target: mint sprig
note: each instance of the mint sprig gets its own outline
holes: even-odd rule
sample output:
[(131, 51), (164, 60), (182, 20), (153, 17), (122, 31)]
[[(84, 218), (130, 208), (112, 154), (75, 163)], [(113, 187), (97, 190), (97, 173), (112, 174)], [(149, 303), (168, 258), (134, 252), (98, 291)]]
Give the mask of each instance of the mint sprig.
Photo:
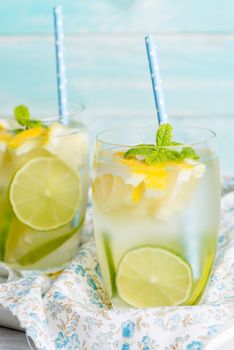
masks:
[[(167, 161), (180, 161), (186, 159), (190, 159), (197, 160), (200, 158), (192, 147), (183, 147), (182, 148), (183, 144), (173, 140), (173, 129), (171, 125), (167, 123), (160, 125), (156, 135), (156, 145), (148, 144), (141, 144), (134, 147), (125, 152), (124, 157), (128, 159), (131, 158), (139, 160), (149, 165), (158, 164)], [(172, 148), (178, 146), (177, 150)]]
[(159, 128), (156, 135), (156, 145), (159, 146), (169, 146), (173, 140), (173, 130), (171, 125), (169, 124), (162, 124)]
[(31, 115), (29, 110), (28, 107), (27, 107), (23, 105), (18, 105), (20, 106), (15, 107), (14, 111), (14, 115), (16, 120), (18, 123), (19, 124), (27, 129), (31, 128), (40, 127), (42, 126), (42, 122), (38, 120), (33, 120), (31, 119)]

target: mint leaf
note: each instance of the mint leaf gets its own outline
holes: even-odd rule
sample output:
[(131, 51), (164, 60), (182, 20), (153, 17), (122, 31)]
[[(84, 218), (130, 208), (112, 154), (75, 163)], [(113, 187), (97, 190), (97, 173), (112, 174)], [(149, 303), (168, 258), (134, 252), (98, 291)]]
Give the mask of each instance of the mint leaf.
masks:
[(15, 135), (16, 135), (23, 131), (25, 129), (21, 128), (16, 128), (18, 129), (14, 129), (13, 132)]
[(156, 145), (159, 146), (169, 146), (172, 141), (172, 127), (170, 124), (166, 123), (160, 125), (158, 131), (157, 130), (156, 141)]
[[(168, 161), (172, 161), (177, 162), (186, 159), (190, 159), (197, 160), (200, 158), (192, 147), (183, 147), (183, 144), (173, 140), (172, 130), (172, 126), (169, 124), (162, 124), (158, 129), (156, 137), (156, 145), (148, 144), (141, 144), (131, 148), (124, 153), (124, 158), (133, 158), (145, 163), (149, 165), (152, 165)], [(178, 148), (173, 148), (174, 146), (178, 146)], [(138, 156), (142, 156), (139, 160)]]
[(181, 155), (180, 152), (168, 149), (156, 149), (155, 151), (150, 154), (145, 158), (145, 162), (150, 165), (156, 164), (167, 161), (177, 161), (181, 159)]
[(124, 154), (124, 158), (136, 158), (136, 156), (146, 156), (152, 154), (150, 153), (156, 149), (157, 148), (153, 145), (138, 145), (138, 146), (131, 148)]
[(43, 125), (41, 121), (37, 120), (30, 120), (27, 125), (28, 129), (29, 128), (41, 127)]
[(28, 128), (43, 127), (41, 126), (45, 127), (41, 121), (39, 120), (31, 120), (31, 115), (29, 110), (28, 107), (27, 107), (23, 105), (18, 105), (20, 106), (15, 107), (14, 111), (14, 115), (17, 122), (22, 126), (26, 127), (28, 130)]
[(187, 159), (189, 158), (194, 160), (198, 160), (199, 158), (199, 157), (193, 148), (189, 147), (184, 147), (181, 152), (181, 158), (183, 159)]
[(15, 107), (14, 111), (14, 115), (16, 120), (20, 125), (24, 126), (28, 126), (28, 124), (30, 120), (31, 116), (29, 110), (26, 106), (22, 105), (18, 105), (20, 106)]
[(150, 147), (155, 148), (155, 145), (153, 144), (140, 144), (135, 147)]
[(165, 153), (163, 150), (156, 149), (149, 154), (147, 156), (145, 159), (145, 163), (149, 165), (152, 165), (161, 163), (167, 160)]
[(177, 151), (168, 149), (166, 149), (164, 150), (167, 160), (174, 161), (182, 160), (181, 159), (181, 153)]
[(171, 143), (170, 141), (170, 146), (182, 146), (183, 144), (178, 142), (172, 141)]

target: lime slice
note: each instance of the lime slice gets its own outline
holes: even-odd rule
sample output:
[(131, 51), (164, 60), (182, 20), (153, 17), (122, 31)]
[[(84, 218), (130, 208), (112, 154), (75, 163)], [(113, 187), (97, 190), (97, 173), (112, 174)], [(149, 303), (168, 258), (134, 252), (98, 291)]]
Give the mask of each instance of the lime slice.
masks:
[(169, 306), (180, 305), (186, 302), (190, 296), (192, 285), (192, 273), (190, 265), (177, 255), (165, 249), (154, 247), (141, 247), (128, 252), (123, 258), (119, 265), (116, 279), (116, 283), (119, 295), (125, 302), (134, 307), (146, 307)]
[(42, 127), (37, 127), (24, 130), (23, 130), (14, 136), (8, 141), (8, 145), (11, 152), (16, 155), (19, 156), (41, 146), (46, 134), (46, 129)]
[(22, 222), (32, 228), (43, 231), (55, 229), (71, 221), (75, 214), (81, 199), (80, 177), (63, 162), (56, 158), (51, 158), (39, 157), (30, 161), (17, 171), (13, 179), (10, 188), (9, 194), (12, 207), (17, 218)]

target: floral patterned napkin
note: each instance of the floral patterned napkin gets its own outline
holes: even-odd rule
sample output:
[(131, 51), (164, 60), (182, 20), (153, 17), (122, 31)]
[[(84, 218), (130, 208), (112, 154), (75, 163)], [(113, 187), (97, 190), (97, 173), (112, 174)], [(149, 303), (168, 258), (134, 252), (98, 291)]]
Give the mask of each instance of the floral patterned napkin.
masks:
[(80, 349), (85, 350), (155, 350), (203, 350), (209, 342), (222, 328), (224, 323), (234, 318), (234, 179), (224, 182), (223, 190), (221, 228), (218, 244), (218, 253), (216, 259), (215, 267), (201, 304), (197, 306), (179, 307), (166, 307), (146, 309), (111, 309), (108, 298), (102, 286), (102, 281), (93, 238), (89, 239), (92, 232), (90, 209), (88, 211), (88, 217), (86, 227), (86, 240), (90, 239), (81, 248), (73, 261), (55, 281), (49, 281), (47, 277), (36, 273), (27, 276), (15, 277), (9, 281), (0, 285), (0, 303), (9, 309), (17, 317), (38, 350), (55, 350), (59, 349), (70, 350)]

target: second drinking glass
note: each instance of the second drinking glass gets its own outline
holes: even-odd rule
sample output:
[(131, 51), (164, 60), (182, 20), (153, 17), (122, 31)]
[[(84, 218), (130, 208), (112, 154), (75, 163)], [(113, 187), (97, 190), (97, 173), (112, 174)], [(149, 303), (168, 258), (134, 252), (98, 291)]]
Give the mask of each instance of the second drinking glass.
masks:
[(215, 147), (215, 134), (207, 129), (191, 127), (175, 127), (173, 139), (172, 128), (169, 124), (162, 124), (155, 135), (153, 125), (148, 127), (126, 127), (103, 131), (97, 136), (94, 162), (93, 187), (93, 205), (95, 236), (98, 255), (106, 289), (114, 305), (122, 306), (147, 307), (196, 304), (201, 297), (211, 272), (216, 250), (216, 245), (219, 226), (220, 189), (219, 168)]
[(79, 113), (67, 116), (68, 123), (64, 125), (59, 122), (59, 117), (51, 117), (39, 115), (40, 119), (34, 120), (26, 106), (18, 106), (15, 110), (15, 118), (0, 119), (0, 260), (16, 269), (36, 269), (50, 271), (60, 270), (76, 253), (81, 237), (81, 231), (84, 220), (87, 202), (88, 184), (88, 139), (86, 127), (77, 121)]

